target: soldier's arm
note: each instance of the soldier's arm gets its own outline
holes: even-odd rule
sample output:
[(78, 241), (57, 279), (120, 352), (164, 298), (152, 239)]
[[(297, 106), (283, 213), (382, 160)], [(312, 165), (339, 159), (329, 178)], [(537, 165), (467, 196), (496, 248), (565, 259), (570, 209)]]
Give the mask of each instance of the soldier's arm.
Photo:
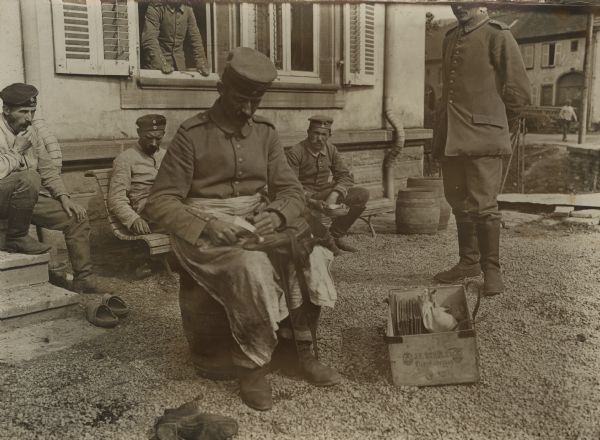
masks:
[(56, 166), (49, 154), (41, 138), (36, 134), (32, 140), (34, 150), (38, 160), (37, 168), (41, 178), (42, 184), (50, 193), (52, 197), (58, 200), (63, 196), (69, 196), (68, 192), (60, 175), (60, 170)]
[(193, 9), (189, 8), (187, 11), (187, 35), (188, 35), (193, 49), (193, 53), (197, 69), (204, 69), (207, 74), (208, 72), (208, 66), (202, 37), (199, 30)]
[(502, 98), (510, 116), (518, 115), (522, 110), (524, 106), (528, 105), (531, 101), (531, 90), (529, 81), (521, 54), (517, 43), (509, 30), (504, 30), (496, 33), (492, 46), (492, 59), (494, 63), (494, 67), (499, 71), (503, 80), (503, 94)]
[(333, 190), (339, 192), (344, 197), (346, 197), (348, 191), (354, 184), (354, 179), (352, 174), (344, 162), (336, 147), (334, 145), (330, 145), (331, 151), (331, 162), (332, 164), (331, 169), (333, 177), (334, 186)]
[(23, 155), (10, 151), (0, 153), (0, 179), (4, 178), (11, 174), (14, 170), (18, 169), (20, 165), (24, 160)]
[(176, 134), (165, 155), (158, 172), (155, 182), (152, 187), (144, 212), (150, 220), (156, 222), (168, 231), (195, 246), (210, 218), (197, 213), (183, 203), (184, 199), (187, 198), (193, 180), (194, 168), (194, 147), (186, 131), (181, 127)]
[(282, 225), (289, 224), (296, 218), (300, 217), (305, 207), (305, 199), (301, 185), (288, 163), (279, 138), (275, 130), (271, 129), (267, 140), (268, 144), (268, 157), (267, 170), (269, 197), (272, 201), (266, 209), (277, 212), (285, 221)]
[(113, 171), (110, 179), (108, 197), (107, 201), (110, 212), (116, 216), (123, 225), (130, 229), (135, 220), (140, 217), (131, 206), (130, 201), (127, 194), (131, 187), (131, 168), (129, 163), (122, 156), (116, 158), (113, 164)]
[(144, 24), (141, 41), (142, 52), (144, 52), (142, 57), (144, 64), (141, 68), (163, 70), (169, 65), (162, 53), (158, 39), (160, 31), (160, 24), (161, 18), (159, 9), (154, 5), (149, 5), (144, 18)]

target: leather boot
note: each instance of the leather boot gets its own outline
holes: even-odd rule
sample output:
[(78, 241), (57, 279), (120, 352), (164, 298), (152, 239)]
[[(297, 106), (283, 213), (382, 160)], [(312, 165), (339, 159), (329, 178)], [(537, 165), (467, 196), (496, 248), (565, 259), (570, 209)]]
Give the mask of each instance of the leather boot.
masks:
[(39, 242), (28, 235), (32, 214), (32, 209), (26, 208), (17, 208), (11, 207), (8, 211), (8, 221), (5, 245), (5, 250), (9, 252), (13, 252), (34, 255), (48, 252), (52, 247)]
[(437, 273), (433, 278), (439, 282), (450, 284), (462, 282), (466, 278), (479, 276), (481, 272), (481, 268), (479, 262), (479, 250), (477, 242), (477, 234), (475, 224), (470, 222), (464, 223), (457, 223), (457, 229), (459, 249), (459, 263), (448, 270)]
[(481, 265), (484, 275), (484, 287), (483, 296), (491, 296), (499, 294), (504, 291), (504, 286), (500, 269), (499, 254), (500, 222), (497, 220), (477, 224), (477, 234), (481, 258)]
[(248, 406), (256, 410), (263, 411), (270, 410), (273, 404), (272, 399), (272, 392), (271, 387), (266, 378), (268, 371), (267, 365), (251, 369), (237, 366), (236, 369), (240, 387), (240, 395), (243, 402)]
[(304, 341), (298, 341), (298, 357), (302, 376), (311, 384), (322, 387), (335, 385), (341, 383), (341, 376), (337, 371), (332, 368), (322, 364), (313, 356), (311, 349), (311, 343)]

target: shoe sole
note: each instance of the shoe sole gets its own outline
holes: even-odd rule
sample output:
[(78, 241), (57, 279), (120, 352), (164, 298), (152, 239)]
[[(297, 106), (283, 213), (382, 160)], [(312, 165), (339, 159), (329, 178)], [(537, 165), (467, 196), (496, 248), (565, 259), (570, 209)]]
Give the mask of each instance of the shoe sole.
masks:
[(458, 278), (451, 280), (445, 279), (441, 279), (437, 277), (432, 277), (437, 281), (444, 284), (452, 284), (461, 283), (470, 278), (476, 278), (481, 276), (481, 271), (479, 274), (475, 275), (470, 275), (459, 278)]
[(26, 255), (39, 255), (50, 252), (51, 248), (49, 248), (46, 250), (38, 252), (24, 252), (17, 249), (11, 248), (4, 248), (3, 250), (9, 253), (20, 253)]

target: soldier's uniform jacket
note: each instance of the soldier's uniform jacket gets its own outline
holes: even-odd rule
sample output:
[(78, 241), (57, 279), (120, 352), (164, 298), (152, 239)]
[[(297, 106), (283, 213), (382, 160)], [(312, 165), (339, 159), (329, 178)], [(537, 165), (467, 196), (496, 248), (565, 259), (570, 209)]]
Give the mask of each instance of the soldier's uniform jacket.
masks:
[(186, 198), (200, 198), (223, 199), (257, 194), (266, 187), (271, 201), (267, 208), (280, 214), (288, 225), (301, 216), (304, 209), (304, 197), (301, 186), (288, 164), (275, 127), (266, 119), (256, 115), (237, 133), (230, 131), (223, 123), (226, 119), (218, 99), (212, 108), (185, 121), (180, 127), (166, 153), (151, 192), (144, 212), (153, 221), (165, 226), (167, 230), (191, 244), (195, 244), (206, 224), (207, 219), (183, 203)]
[(469, 156), (510, 154), (511, 150), (507, 117), (517, 116), (522, 107), (530, 103), (530, 86), (519, 48), (509, 29), (505, 24), (487, 18), (473, 25), (455, 27), (448, 32), (443, 43), (443, 93), (437, 117), (436, 131), (434, 135), (434, 152), (437, 157), (465, 155)]
[(143, 60), (142, 68), (160, 70), (164, 64), (171, 65), (176, 70), (186, 70), (184, 47), (184, 41), (188, 38), (193, 49), (193, 54), (197, 68), (207, 64), (202, 38), (198, 28), (195, 16), (192, 7), (185, 5), (162, 5), (156, 3), (149, 5), (146, 12), (141, 44), (143, 52), (142, 56)]

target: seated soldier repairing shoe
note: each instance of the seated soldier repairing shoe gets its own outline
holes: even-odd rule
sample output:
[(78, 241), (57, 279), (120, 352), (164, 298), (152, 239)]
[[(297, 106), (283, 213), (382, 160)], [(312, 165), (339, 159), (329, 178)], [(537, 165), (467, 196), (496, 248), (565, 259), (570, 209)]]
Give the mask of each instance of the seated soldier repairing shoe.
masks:
[[(329, 231), (338, 249), (350, 252), (357, 252), (356, 248), (349, 244), (343, 237), (365, 209), (369, 196), (368, 190), (354, 186), (353, 176), (343, 161), (335, 145), (329, 141), (333, 119), (324, 115), (313, 115), (309, 120), (308, 135), (306, 139), (291, 148), (286, 152), (288, 162), (302, 184), (308, 205), (317, 216), (320, 211), (326, 211), (328, 207), (344, 203), (350, 209), (346, 215), (335, 217), (332, 221)], [(336, 253), (335, 247), (331, 250)]]
[[(303, 301), (298, 288), (292, 289), (289, 303), (278, 280), (273, 264), (266, 252), (246, 249), (240, 244), (240, 235), (245, 231), (233, 221), (237, 218), (249, 218), (256, 228), (255, 234), (266, 236), (301, 223), (305, 205), (301, 186), (288, 164), (275, 127), (266, 119), (254, 114), (265, 92), (278, 74), (270, 58), (253, 49), (238, 47), (231, 52), (217, 87), (219, 97), (210, 109), (193, 117), (182, 123), (166, 153), (144, 210), (145, 214), (171, 234), (171, 245), (183, 269), (225, 309), (235, 344), (232, 350), (232, 362), (236, 366), (242, 401), (256, 410), (269, 410), (272, 406), (271, 388), (266, 378), (272, 355), (277, 345), (290, 348), (293, 335), (297, 343), (293, 351), (280, 350), (293, 356), (305, 379), (317, 386), (330, 386), (340, 382), (341, 377), (335, 370), (320, 363), (311, 353), (312, 333), (317, 327), (317, 313), (307, 313), (307, 307), (334, 306), (335, 290), (311, 290), (309, 303)], [(312, 267), (322, 268), (326, 261), (312, 265), (316, 247), (310, 256)], [(262, 193), (266, 186), (269, 200), (264, 200)], [(294, 271), (291, 285), (298, 285)]]
[[(0, 123), (0, 189), (8, 183), (8, 193), (2, 190), (1, 206), (8, 208), (8, 234), (6, 246), (11, 251), (30, 253), (39, 253), (47, 251), (49, 247), (35, 242), (35, 240), (25, 238), (30, 223), (46, 228), (63, 232), (74, 275), (72, 289), (78, 292), (92, 293), (103, 290), (98, 279), (93, 273), (89, 241), (90, 227), (85, 209), (72, 201), (60, 176), (60, 171), (53, 162), (48, 153), (42, 140), (32, 122), (36, 111), (38, 90), (32, 84), (14, 83), (0, 91), (0, 97), (3, 101), (3, 119)], [(9, 202), (7, 196), (12, 190), (13, 195)]]

